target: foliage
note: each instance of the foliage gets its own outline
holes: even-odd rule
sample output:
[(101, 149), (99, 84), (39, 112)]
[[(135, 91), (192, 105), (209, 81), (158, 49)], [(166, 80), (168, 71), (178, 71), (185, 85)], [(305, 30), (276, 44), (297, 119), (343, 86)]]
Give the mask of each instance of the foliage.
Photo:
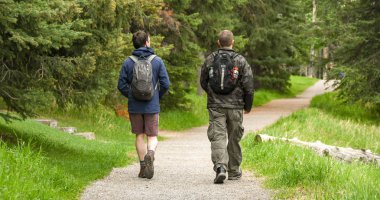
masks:
[(317, 48), (325, 47), (329, 47), (329, 59), (319, 58), (319, 65), (325, 67), (326, 63), (330, 63), (328, 68), (332, 68), (329, 72), (329, 79), (339, 80), (337, 83), (340, 99), (352, 103), (356, 102), (380, 114), (380, 73), (379, 69), (380, 63), (380, 39), (380, 33), (379, 29), (380, 25), (380, 1), (364, 0), (353, 1), (341, 0), (337, 1), (317, 0), (318, 12), (318, 19), (315, 27), (312, 31), (312, 35)]
[(243, 0), (218, 1), (214, 0), (201, 1), (189, 0), (182, 1), (174, 0), (133, 1), (111, 0), (90, 1), (86, 0), (44, 1), (39, 0), (27, 1), (4, 0), (0, 2), (0, 43), (3, 47), (0, 51), (0, 95), (8, 107), (26, 116), (39, 111), (75, 106), (81, 108), (102, 104), (112, 106), (126, 100), (118, 93), (115, 87), (121, 64), (133, 49), (131, 42), (131, 33), (141, 29), (151, 33), (152, 44), (157, 54), (164, 59), (172, 85), (162, 102), (164, 108), (190, 109), (191, 101), (187, 95), (198, 82), (197, 73), (206, 55), (216, 49), (217, 34), (224, 29), (231, 29), (235, 35), (235, 49), (247, 58), (254, 71), (255, 87), (284, 92), (289, 88), (290, 69), (299, 69), (300, 65), (309, 62), (308, 55), (312, 45), (317, 49), (327, 46), (331, 47), (329, 59), (320, 58), (316, 64), (321, 67), (330, 62), (334, 62), (336, 66), (331, 74), (332, 79), (345, 73), (345, 77), (340, 83), (341, 96), (348, 101), (360, 101), (369, 108), (378, 109), (378, 73), (378, 43), (379, 4), (368, 0), (352, 1), (341, 0), (337, 1), (317, 0), (317, 23), (311, 23), (312, 0), (251, 1)]
[[(74, 74), (83, 71), (82, 76), (92, 70), (91, 64), (95, 62), (91, 56), (84, 54), (77, 54), (72, 56), (55, 53), (66, 49), (73, 45), (77, 41), (82, 40), (92, 34), (81, 30), (89, 21), (75, 18), (80, 12), (78, 5), (71, 1), (64, 4), (59, 1), (45, 1), (23, 2), (1, 1), (1, 16), (0, 27), (1, 33), (0, 42), (3, 48), (0, 51), (0, 67), (1, 75), (0, 94), (8, 106), (24, 115), (26, 114), (27, 106), (19, 102), (33, 95), (34, 90), (40, 90), (45, 91), (55, 83), (54, 75), (65, 71), (71, 67)], [(57, 66), (51, 71), (52, 66)], [(43, 95), (37, 98), (44, 98)]]
[[(61, 1), (45, 1), (35, 0), (26, 2), (6, 0), (1, 2), (0, 41), (3, 47), (0, 51), (0, 70), (1, 74), (0, 95), (9, 107), (25, 116), (33, 113), (35, 104), (42, 101), (51, 105), (42, 105), (46, 108), (66, 107), (69, 103), (81, 107), (104, 103), (106, 96), (114, 91), (120, 66), (123, 60), (132, 50), (130, 30), (139, 29), (157, 23), (159, 19), (157, 12), (160, 8), (160, 1), (140, 1), (136, 2), (107, 0), (89, 1), (75, 1), (71, 0)], [(159, 46), (158, 51), (168, 52), (167, 48)], [(47, 93), (48, 101), (46, 101), (44, 93)]]
[(281, 91), (285, 91), (288, 85), (290, 74), (286, 68), (299, 64), (296, 57), (297, 37), (300, 29), (293, 25), (301, 22), (296, 5), (297, 1), (292, 1), (284, 0), (282, 1), (247, 1), (238, 6), (235, 11), (238, 15), (240, 22), (236, 29), (238, 33), (248, 38), (248, 43), (243, 50), (244, 54), (252, 66), (255, 76), (255, 87), (260, 88), (273, 89)]

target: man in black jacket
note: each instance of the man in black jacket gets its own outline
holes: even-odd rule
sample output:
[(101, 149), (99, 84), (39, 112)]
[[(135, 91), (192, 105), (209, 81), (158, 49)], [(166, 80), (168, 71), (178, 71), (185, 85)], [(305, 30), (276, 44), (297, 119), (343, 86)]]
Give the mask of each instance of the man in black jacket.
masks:
[[(243, 113), (248, 114), (251, 110), (253, 99), (253, 78), (252, 71), (250, 66), (242, 55), (236, 53), (232, 48), (234, 44), (233, 33), (227, 29), (219, 33), (218, 44), (220, 48), (207, 57), (202, 67), (201, 76), (201, 85), (208, 95), (207, 107), (209, 112), (209, 126), (207, 134), (211, 143), (212, 159), (216, 176), (213, 183), (223, 183), (226, 177), (226, 173), (228, 170), (228, 180), (237, 180), (243, 175), (240, 166), (242, 159), (242, 155), (241, 148), (239, 143), (243, 135), (244, 129), (242, 125), (243, 117)], [(223, 64), (219, 67), (221, 57), (226, 57), (233, 67), (228, 68), (227, 64)], [(226, 88), (233, 88), (227, 93), (220, 92)], [(219, 68), (223, 68), (222, 73), (220, 72)], [(234, 84), (231, 87), (227, 84)], [(215, 83), (221, 84), (216, 86)]]

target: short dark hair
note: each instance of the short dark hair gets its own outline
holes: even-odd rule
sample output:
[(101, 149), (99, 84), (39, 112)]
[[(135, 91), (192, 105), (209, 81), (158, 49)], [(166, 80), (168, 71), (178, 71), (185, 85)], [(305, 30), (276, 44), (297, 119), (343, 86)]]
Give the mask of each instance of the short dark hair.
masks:
[(141, 48), (139, 47), (144, 47), (146, 42), (147, 42), (149, 38), (149, 34), (144, 31), (138, 31), (133, 34), (133, 38), (132, 39), (133, 45), (135, 48), (136, 49)]
[(227, 30), (224, 30), (219, 33), (219, 43), (221, 47), (226, 47), (231, 46), (233, 39), (233, 33), (231, 31)]

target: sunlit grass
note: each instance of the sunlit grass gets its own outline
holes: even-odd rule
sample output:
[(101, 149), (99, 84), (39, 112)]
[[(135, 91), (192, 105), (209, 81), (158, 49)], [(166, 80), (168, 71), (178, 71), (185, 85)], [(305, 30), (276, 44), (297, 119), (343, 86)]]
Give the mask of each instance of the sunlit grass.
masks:
[[(4, 119), (0, 118), (0, 128), (2, 137), (8, 144), (2, 146), (2, 151), (9, 159), (1, 159), (2, 163), (0, 169), (2, 190), (2, 194), (7, 195), (8, 199), (48, 199), (53, 198), (70, 199), (74, 199), (78, 198), (80, 193), (88, 184), (97, 179), (104, 177), (111, 171), (113, 167), (124, 166), (133, 161), (134, 157), (129, 156), (130, 152), (134, 151), (134, 138), (129, 132), (129, 122), (120, 119), (112, 115), (105, 113), (103, 117), (97, 117), (83, 114), (76, 117), (84, 117), (79, 120), (67, 113), (62, 113), (55, 116), (64, 124), (77, 126), (79, 130), (94, 131), (98, 140), (92, 141), (88, 141), (81, 137), (68, 134), (30, 120), (22, 121), (14, 120), (10, 123), (6, 123)], [(19, 142), (31, 144), (28, 146), (19, 146)], [(19, 161), (11, 157), (20, 155)], [(19, 166), (18, 161), (23, 163), (24, 167)], [(8, 170), (16, 166), (16, 170)], [(25, 148), (28, 153), (23, 153)]]
[(331, 114), (341, 119), (345, 119), (352, 120), (363, 123), (371, 124), (380, 125), (380, 116), (377, 115), (372, 111), (366, 108), (361, 105), (352, 103), (352, 104), (345, 103), (339, 98), (335, 92), (331, 92), (323, 95), (320, 95), (314, 98), (311, 103), (311, 107), (314, 107), (322, 110), (327, 113)]
[(286, 118), (284, 118), (278, 121), (273, 125), (260, 132), (273, 136), (292, 138), (296, 137), (301, 140), (313, 142), (318, 140), (326, 144), (347, 147), (351, 147), (359, 149), (369, 149), (374, 152), (380, 153), (380, 126), (363, 124), (350, 120), (345, 120), (339, 119), (320, 110), (313, 108), (303, 110), (299, 111)]
[(380, 199), (380, 194), (379, 188), (380, 182), (380, 167), (356, 162), (350, 164), (326, 157), (321, 157), (311, 150), (296, 146), (283, 142), (272, 142), (257, 144), (254, 141), (254, 135), (248, 135), (243, 142), (243, 153), (244, 157), (243, 166), (246, 169), (255, 170), (255, 173), (266, 178), (265, 186), (276, 189), (276, 198), (283, 199)]
[[(380, 167), (373, 164), (366, 164), (359, 162), (347, 163), (328, 157), (320, 157), (313, 151), (305, 147), (300, 147), (284, 142), (270, 142), (258, 144), (254, 142), (254, 133), (250, 134), (242, 141), (244, 156), (244, 169), (255, 170), (258, 175), (265, 176), (267, 187), (278, 189), (277, 198), (314, 199), (380, 199), (380, 193), (379, 187), (380, 183)], [(374, 152), (380, 153), (380, 125), (372, 123), (373, 117), (364, 117), (358, 121), (356, 117), (342, 116), (343, 111), (349, 110), (347, 105), (331, 103), (329, 96), (332, 94), (326, 94), (313, 100), (321, 105), (325, 105), (334, 104), (334, 113), (330, 110), (326, 111), (315, 108), (309, 108), (297, 112), (288, 117), (284, 118), (267, 128), (255, 134), (261, 133), (273, 136), (291, 138), (296, 137), (303, 141), (313, 142), (318, 140), (330, 145), (346, 147), (350, 147), (358, 149), (369, 149)], [(351, 107), (352, 111), (348, 112), (357, 112), (361, 115), (365, 113), (364, 108), (358, 107)]]

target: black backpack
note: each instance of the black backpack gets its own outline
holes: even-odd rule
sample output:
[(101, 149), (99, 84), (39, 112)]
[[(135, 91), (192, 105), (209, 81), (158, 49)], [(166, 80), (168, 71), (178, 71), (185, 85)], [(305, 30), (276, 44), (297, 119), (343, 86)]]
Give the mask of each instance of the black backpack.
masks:
[(131, 85), (132, 93), (133, 97), (138, 100), (147, 101), (151, 100), (157, 87), (157, 83), (155, 87), (154, 88), (152, 76), (153, 78), (153, 75), (151, 61), (153, 60), (156, 55), (152, 55), (147, 58), (143, 59), (139, 59), (138, 57), (134, 56), (130, 56), (130, 57), (134, 62), (133, 72), (133, 76)]
[(240, 54), (234, 53), (231, 55), (227, 53), (220, 53), (219, 51), (216, 53), (214, 53), (214, 59), (209, 68), (209, 84), (212, 90), (217, 94), (228, 94), (232, 92), (236, 87), (238, 83), (239, 75), (239, 68), (234, 65), (234, 59)]

